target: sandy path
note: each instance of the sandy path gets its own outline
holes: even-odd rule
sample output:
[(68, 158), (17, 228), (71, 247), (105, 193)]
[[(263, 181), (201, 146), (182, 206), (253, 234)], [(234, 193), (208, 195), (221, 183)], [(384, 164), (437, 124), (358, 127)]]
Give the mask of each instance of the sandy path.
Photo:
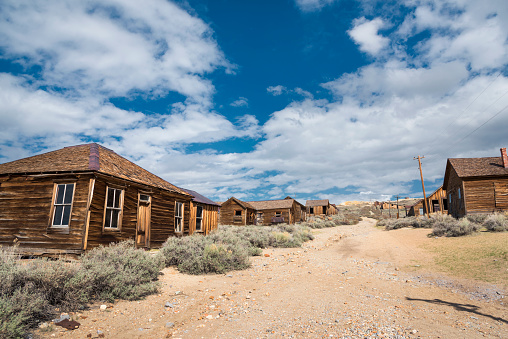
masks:
[(485, 300), (474, 294), (461, 291), (461, 286), (449, 279), (434, 280), (414, 267), (433, 258), (417, 245), (433, 240), (426, 237), (428, 230), (408, 229), (386, 232), (373, 227), (374, 221), (367, 219), (358, 225), (316, 230), (316, 239), (297, 249), (269, 249), (264, 251), (265, 256), (252, 258), (253, 265), (250, 269), (223, 275), (193, 276), (181, 274), (172, 268), (163, 270), (161, 293), (138, 302), (118, 302), (106, 311), (100, 311), (96, 307), (82, 313), (85, 318), (80, 318), (81, 327), (73, 331), (59, 330), (42, 334), (43, 337), (85, 338), (89, 336), (98, 337), (98, 329), (108, 338), (279, 338), (283, 337), (340, 338), (377, 337), (400, 338), (508, 338), (508, 309), (500, 296), (504, 293), (498, 288), (479, 288), (497, 297), (497, 300)]

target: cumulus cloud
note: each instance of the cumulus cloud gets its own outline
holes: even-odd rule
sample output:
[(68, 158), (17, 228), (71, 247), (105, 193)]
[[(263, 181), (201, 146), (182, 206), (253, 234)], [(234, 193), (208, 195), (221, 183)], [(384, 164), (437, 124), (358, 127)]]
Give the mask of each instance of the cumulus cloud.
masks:
[(372, 55), (376, 55), (388, 45), (390, 40), (387, 38), (379, 35), (379, 30), (387, 26), (381, 18), (377, 18), (370, 21), (363, 17), (355, 20), (353, 23), (354, 27), (347, 32), (357, 45), (358, 44), (361, 51), (368, 53)]
[(102, 1), (40, 1), (18, 0), (2, 2), (0, 6), (0, 46), (8, 57), (19, 58), (20, 62), (39, 65), (42, 69), (41, 83), (82, 93), (91, 91), (108, 96), (124, 96), (141, 91), (149, 95), (164, 96), (171, 90), (197, 100), (207, 99), (214, 91), (213, 84), (202, 75), (219, 67), (229, 67), (216, 42), (211, 37), (211, 29), (201, 20), (192, 16), (171, 2), (160, 0), (152, 0), (143, 2), (106, 0)]
[(287, 88), (281, 85), (276, 85), (278, 86), (270, 86), (267, 88), (267, 92), (270, 93), (275, 96), (278, 96), (286, 92), (287, 92)]
[(306, 12), (312, 12), (321, 10), (324, 7), (336, 1), (337, 0), (295, 0), (295, 2), (297, 6), (301, 11)]
[(240, 97), (240, 98), (232, 102), (230, 105), (234, 107), (248, 107), (248, 99), (244, 97)]

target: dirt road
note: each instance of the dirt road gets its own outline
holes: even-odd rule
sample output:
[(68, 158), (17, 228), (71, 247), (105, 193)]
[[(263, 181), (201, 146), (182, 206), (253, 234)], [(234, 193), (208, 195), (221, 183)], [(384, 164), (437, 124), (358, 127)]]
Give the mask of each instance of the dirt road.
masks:
[(137, 302), (117, 302), (105, 311), (98, 310), (99, 304), (79, 316), (80, 328), (73, 331), (56, 329), (52, 332), (40, 333), (45, 338), (63, 337), (68, 338), (104, 337), (109, 338), (301, 338), (497, 338), (508, 338), (508, 309), (500, 287), (471, 284), (432, 275), (422, 270), (433, 257), (419, 246), (434, 239), (425, 237), (429, 230), (417, 229), (404, 229), (388, 232), (373, 228), (374, 221), (366, 219), (358, 225), (316, 230), (316, 239), (297, 249), (267, 249), (263, 256), (252, 258), (252, 268), (223, 275), (192, 276), (181, 274), (172, 268), (163, 270), (161, 293)]

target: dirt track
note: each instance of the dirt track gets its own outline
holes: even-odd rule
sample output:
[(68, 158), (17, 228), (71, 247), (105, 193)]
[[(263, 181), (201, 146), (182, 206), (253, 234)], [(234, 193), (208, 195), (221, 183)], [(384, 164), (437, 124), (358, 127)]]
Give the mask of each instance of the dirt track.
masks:
[(418, 245), (434, 240), (425, 236), (430, 230), (408, 229), (386, 232), (373, 227), (374, 221), (367, 219), (358, 225), (316, 230), (316, 239), (297, 249), (267, 249), (263, 256), (252, 258), (253, 265), (250, 269), (223, 275), (193, 276), (181, 274), (172, 268), (163, 270), (161, 293), (138, 302), (118, 302), (103, 312), (96, 307), (82, 313), (80, 329), (72, 331), (57, 329), (41, 335), (48, 338), (60, 337), (75, 338), (97, 337), (100, 330), (106, 338), (269, 338), (291, 337), (330, 338), (382, 338), (508, 338), (508, 309), (500, 287), (464, 283), (422, 272), (418, 266), (433, 258)]

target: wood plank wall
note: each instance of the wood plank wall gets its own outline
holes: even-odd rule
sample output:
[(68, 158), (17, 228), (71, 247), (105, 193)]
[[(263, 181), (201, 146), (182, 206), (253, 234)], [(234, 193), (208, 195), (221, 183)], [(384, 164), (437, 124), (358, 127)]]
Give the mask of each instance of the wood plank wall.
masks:
[[(0, 244), (8, 246), (18, 243), (21, 248), (56, 249), (77, 251), (81, 250), (83, 229), (85, 221), (90, 175), (36, 176), (13, 176), (0, 177)], [(68, 229), (49, 229), (54, 187), (54, 183), (75, 183), (73, 202), (70, 221)]]
[[(223, 225), (246, 225), (247, 215), (248, 210), (244, 208), (234, 201), (230, 200), (231, 201), (227, 201), (221, 206), (219, 223)], [(234, 214), (235, 210), (242, 210), (242, 218), (235, 218)]]
[(219, 207), (214, 205), (202, 204), (191, 201), (190, 204), (190, 218), (189, 222), (190, 234), (196, 233), (196, 219), (197, 207), (199, 204), (203, 209), (202, 229), (202, 233), (206, 235), (212, 231), (218, 229), (218, 211)]

